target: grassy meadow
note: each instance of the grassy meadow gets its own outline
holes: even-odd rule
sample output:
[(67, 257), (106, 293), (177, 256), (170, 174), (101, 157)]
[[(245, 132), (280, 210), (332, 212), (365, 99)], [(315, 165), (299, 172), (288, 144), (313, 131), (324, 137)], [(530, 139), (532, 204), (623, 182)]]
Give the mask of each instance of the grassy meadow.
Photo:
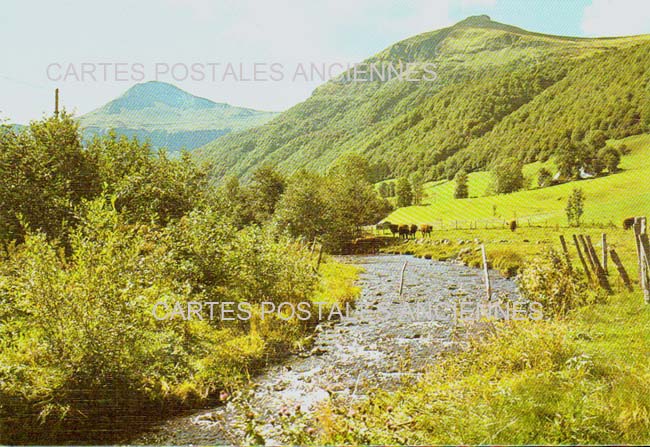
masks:
[(553, 161), (532, 163), (524, 166), (524, 174), (532, 189), (501, 195), (488, 195), (492, 176), (489, 172), (483, 171), (469, 174), (469, 199), (453, 199), (455, 182), (444, 180), (425, 184), (424, 205), (399, 208), (384, 219), (396, 224), (425, 223), (433, 224), (435, 228), (469, 227), (475, 224), (480, 227), (495, 227), (516, 218), (520, 225), (567, 226), (565, 210), (567, 199), (574, 187), (582, 188), (585, 194), (585, 211), (582, 221), (587, 225), (607, 226), (612, 224), (620, 227), (620, 221), (627, 216), (642, 215), (650, 211), (650, 189), (642, 187), (645, 180), (650, 177), (650, 135), (644, 134), (609, 142), (613, 146), (619, 148), (624, 143), (631, 152), (622, 157), (619, 172), (607, 176), (565, 183), (543, 188), (536, 188), (538, 171), (543, 166), (551, 169)]

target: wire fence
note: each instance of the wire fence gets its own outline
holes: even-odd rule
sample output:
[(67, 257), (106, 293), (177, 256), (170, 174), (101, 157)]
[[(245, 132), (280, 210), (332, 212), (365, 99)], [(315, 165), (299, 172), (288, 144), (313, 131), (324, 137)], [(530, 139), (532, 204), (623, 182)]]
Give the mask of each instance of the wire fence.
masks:
[[(526, 217), (522, 218), (505, 219), (499, 218), (458, 220), (454, 219), (440, 219), (424, 222), (406, 222), (401, 220), (398, 222), (389, 222), (385, 221), (377, 225), (365, 227), (364, 229), (375, 234), (390, 234), (389, 223), (400, 225), (406, 224), (413, 225), (430, 225), (433, 231), (456, 230), (500, 229), (509, 229), (512, 221), (515, 221), (517, 228), (525, 227), (534, 228), (550, 228), (558, 230), (561, 228), (572, 228), (566, 224), (562, 225), (554, 219)], [(580, 228), (598, 228), (602, 229), (613, 228), (620, 228), (620, 225), (616, 225), (613, 221), (606, 222), (593, 220), (582, 222)]]

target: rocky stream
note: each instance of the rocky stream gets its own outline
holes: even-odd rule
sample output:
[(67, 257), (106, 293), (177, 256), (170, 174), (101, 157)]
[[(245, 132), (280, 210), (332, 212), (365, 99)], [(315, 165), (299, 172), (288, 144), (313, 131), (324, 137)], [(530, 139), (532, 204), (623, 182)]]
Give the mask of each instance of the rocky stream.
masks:
[[(284, 441), (276, 418), (283, 408), (299, 408), (304, 414), (312, 411), (318, 403), (335, 396), (339, 399), (360, 399), (378, 387), (385, 389), (395, 387), (402, 379), (419, 377), (440, 351), (458, 349), (459, 337), (454, 337), (459, 323), (443, 309), (451, 309), (461, 300), (477, 300), (486, 295), (482, 272), (456, 263), (435, 261), (400, 255), (342, 256), (341, 261), (358, 265), (364, 269), (359, 282), (363, 291), (350, 314), (335, 322), (324, 321), (317, 327), (314, 344), (309, 351), (290, 357), (280, 364), (270, 367), (254, 379), (249, 404), (262, 421), (260, 430), (266, 443), (276, 445)], [(241, 406), (229, 404), (167, 419), (134, 439), (124, 440), (128, 443), (141, 444), (196, 445), (241, 443), (242, 432), (239, 428)], [(511, 297), (516, 296), (516, 286), (512, 281), (501, 278), (496, 272), (490, 272), (494, 294)], [(400, 275), (405, 262), (408, 262), (404, 278), (403, 295), (399, 295)]]

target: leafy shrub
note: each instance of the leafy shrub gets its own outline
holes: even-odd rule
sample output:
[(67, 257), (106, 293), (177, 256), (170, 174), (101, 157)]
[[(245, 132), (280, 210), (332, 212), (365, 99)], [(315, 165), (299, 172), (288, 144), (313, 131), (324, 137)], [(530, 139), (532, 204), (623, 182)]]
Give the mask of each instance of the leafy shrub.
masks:
[(309, 253), (299, 245), (253, 228), (239, 232), (210, 210), (195, 211), (166, 228), (125, 222), (124, 216), (100, 199), (87, 204), (80, 218), (80, 224), (70, 235), (71, 254), (66, 256), (61, 248), (41, 233), (27, 233), (25, 243), (9, 249), (0, 265), (0, 421), (8, 421), (1, 434), (3, 441), (33, 441), (38, 432), (50, 440), (65, 439), (63, 427), (81, 429), (85, 420), (90, 426), (101, 420), (115, 422), (154, 404), (192, 404), (245, 379), (251, 370), (262, 366), (267, 358), (288, 353), (294, 341), (305, 335), (305, 322), (268, 318), (262, 322), (254, 316), (250, 322), (171, 318), (162, 322), (152, 317), (154, 303), (201, 301), (295, 302), (313, 299), (318, 281), (307, 261)]
[(539, 257), (526, 265), (520, 275), (518, 283), (522, 295), (531, 300), (542, 304), (546, 313), (550, 312), (561, 317), (572, 309), (595, 301), (597, 297), (596, 293), (591, 292), (584, 280), (566, 261), (557, 251), (550, 249), (545, 256)]
[(585, 198), (583, 190), (580, 188), (574, 188), (571, 194), (568, 199), (566, 209), (565, 209), (569, 225), (572, 226), (579, 227), (581, 223), (581, 218), (584, 213), (584, 204)]

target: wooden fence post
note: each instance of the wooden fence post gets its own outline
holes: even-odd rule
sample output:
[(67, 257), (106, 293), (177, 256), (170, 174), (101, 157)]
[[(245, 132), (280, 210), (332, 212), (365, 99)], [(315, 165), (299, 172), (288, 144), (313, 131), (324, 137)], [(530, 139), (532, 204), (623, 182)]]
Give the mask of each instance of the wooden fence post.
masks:
[(401, 270), (400, 280), (399, 293), (399, 297), (401, 297), (403, 292), (403, 287), (405, 274), (405, 270), (407, 266), (408, 261), (405, 261), (403, 266)]
[(590, 254), (593, 259), (593, 262), (595, 269), (596, 276), (598, 280), (599, 285), (609, 293), (611, 294), (612, 290), (606, 275), (601, 265), (592, 243), (590, 236), (587, 235), (585, 238), (586, 240), (588, 249)]
[(572, 263), (569, 254), (567, 245), (565, 239), (563, 235), (559, 236), (562, 247), (563, 252), (567, 262), (569, 270), (571, 271), (572, 269)]
[(644, 298), (646, 303), (650, 304), (650, 276), (649, 278), (650, 270), (650, 241), (647, 232), (647, 222), (645, 216), (640, 219), (640, 225), (641, 233), (639, 237), (639, 241), (641, 249), (641, 252), (643, 256), (642, 263), (644, 267), (643, 271), (644, 283)]
[(491, 285), (489, 275), (488, 265), (486, 252), (485, 245), (481, 243), (482, 260), (484, 272), (484, 276), (486, 288), (487, 298), (490, 302), (492, 293)]
[(585, 256), (591, 269), (591, 272), (596, 273), (596, 271), (591, 254), (587, 246), (586, 240), (584, 236), (584, 235), (581, 234), (577, 236), (579, 240)]
[(572, 235), (574, 243), (575, 246), (584, 271), (586, 276), (591, 283), (592, 279), (589, 269), (585, 260), (582, 252), (580, 246), (577, 236), (575, 235), (576, 234)]
[(629, 277), (620, 259), (615, 250), (612, 247), (609, 252), (611, 258), (616, 267), (623, 282), (629, 291), (634, 291)]
[(606, 233), (602, 233), (602, 266), (604, 271), (607, 276), (608, 274), (608, 262), (607, 256), (608, 258), (607, 244)]
[(635, 240), (635, 244), (637, 252), (638, 270), (639, 281), (642, 289), (643, 289), (643, 266), (641, 250), (639, 236), (641, 232), (641, 222), (639, 217), (635, 217), (633, 225), (634, 234)]
[(634, 223), (634, 228), (639, 264), (640, 287), (643, 290), (645, 302), (650, 304), (650, 278), (648, 278), (648, 269), (650, 269), (650, 244), (647, 233), (647, 222), (645, 217), (636, 217)]

